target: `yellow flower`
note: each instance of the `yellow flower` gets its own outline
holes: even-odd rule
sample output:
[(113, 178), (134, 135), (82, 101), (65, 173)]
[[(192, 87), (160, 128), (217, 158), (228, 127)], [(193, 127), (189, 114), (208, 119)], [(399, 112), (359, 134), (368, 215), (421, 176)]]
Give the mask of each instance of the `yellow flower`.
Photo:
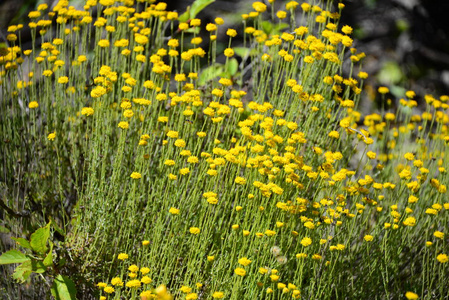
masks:
[(104, 288), (104, 292), (110, 294), (114, 292), (116, 290), (111, 286), (107, 286)]
[(169, 213), (173, 215), (179, 215), (180, 211), (179, 209), (172, 207), (169, 209)]
[(131, 288), (137, 288), (141, 286), (141, 281), (137, 279), (129, 281), (126, 283), (126, 287)]
[(128, 259), (128, 255), (125, 253), (120, 253), (117, 258), (120, 260), (123, 260), (121, 261)]
[(210, 32), (213, 31), (217, 30), (217, 25), (215, 24), (210, 23), (206, 25), (206, 30)]
[(179, 169), (181, 170), (179, 171), (181, 175), (187, 175), (189, 172), (190, 174), (190, 172), (189, 168), (181, 168), (183, 169)]
[(186, 145), (185, 141), (182, 139), (177, 139), (174, 144), (175, 146), (180, 148), (184, 148)]
[(409, 153), (404, 154), (404, 158), (409, 161), (415, 160), (414, 159), (415, 157), (413, 153), (407, 152)]
[(123, 286), (124, 283), (123, 282), (121, 279), (122, 278), (116, 277), (111, 280), (111, 284), (115, 286)]
[(141, 45), (145, 45), (149, 43), (149, 38), (144, 35), (140, 34), (136, 34), (135, 37), (136, 44), (137, 43)]
[(375, 152), (369, 151), (368, 150), (367, 154), (366, 154), (369, 159), (375, 159), (377, 155), (376, 154)]
[(379, 87), (378, 90), (379, 93), (382, 94), (387, 94), (389, 91), (388, 87)]
[(118, 127), (124, 129), (128, 129), (129, 127), (129, 123), (125, 121), (121, 121), (123, 122), (119, 122)]
[(98, 42), (98, 46), (103, 47), (101, 48), (106, 48), (110, 46), (110, 44), (109, 40), (103, 39), (102, 39)]
[(353, 29), (353, 28), (347, 25), (346, 25), (342, 27), (342, 32), (348, 35), (352, 33)]
[(227, 35), (231, 37), (235, 37), (237, 35), (237, 31), (233, 29), (229, 28), (226, 33)]
[(44, 70), (42, 74), (44, 76), (49, 77), (54, 73), (50, 70)]
[(200, 233), (200, 228), (196, 227), (190, 227), (189, 232), (192, 234), (196, 235)]
[(142, 241), (142, 245), (144, 246), (148, 246), (150, 243), (151, 242), (147, 240), (143, 240), (145, 241)]
[(435, 231), (433, 235), (437, 238), (442, 239), (443, 239), (445, 234), (444, 233), (439, 231)]
[(131, 178), (136, 179), (140, 179), (142, 177), (140, 173), (136, 172), (133, 172), (130, 176)]
[(187, 294), (185, 299), (188, 300), (193, 300), (198, 299), (198, 294), (196, 293), (191, 293)]
[(31, 11), (28, 15), (28, 16), (30, 19), (34, 19), (40, 17), (41, 15), (40, 11)]
[(38, 107), (39, 105), (37, 101), (31, 101), (28, 106), (30, 109), (34, 109)]
[(449, 261), (448, 255), (444, 254), (440, 254), (437, 256), (437, 260), (441, 263), (445, 263)]
[(201, 19), (192, 19), (190, 22), (190, 26), (200, 26), (201, 24)]
[(252, 261), (248, 259), (245, 257), (241, 258), (238, 261), (238, 263), (244, 266), (248, 266)]
[(224, 24), (224, 20), (222, 18), (218, 17), (216, 18), (215, 18), (214, 22), (218, 25), (223, 25)]
[[(287, 10), (294, 9), (298, 6), (299, 3), (295, 1), (291, 1), (285, 4), (287, 5), (285, 6)], [(310, 9), (310, 5), (306, 3), (302, 3), (304, 4), (300, 6), (303, 8), (303, 10), (307, 12), (309, 10), (304, 9), (306, 6), (307, 5), (308, 5)]]
[(408, 291), (408, 292), (405, 293), (405, 297), (409, 300), (415, 300), (419, 298), (419, 297), (416, 293)]
[(339, 139), (340, 136), (338, 132), (336, 131), (332, 131), (327, 135), (330, 137), (337, 139)]
[(246, 271), (242, 268), (236, 268), (234, 271), (235, 274), (240, 276), (244, 276), (246, 275)]
[(256, 12), (262, 13), (266, 11), (267, 7), (264, 3), (260, 2), (254, 2), (252, 5), (252, 6)]
[(50, 133), (47, 137), (48, 140), (53, 141), (55, 139), (56, 135), (56, 133), (54, 132), (52, 133)]
[(282, 20), (283, 19), (287, 17), (287, 13), (284, 11), (281, 10), (277, 12), (276, 15), (278, 18)]
[(82, 107), (81, 114), (83, 115), (90, 116), (94, 114), (94, 109), (90, 107), (84, 107), (83, 109)]
[(243, 185), (246, 184), (246, 179), (242, 177), (236, 177), (235, 182), (237, 184)]
[(231, 48), (226, 48), (224, 51), (224, 55), (227, 57), (232, 57), (234, 54), (234, 50)]
[(141, 279), (141, 282), (144, 284), (149, 284), (153, 281), (152, 280), (151, 278), (147, 276), (143, 276)]
[(215, 299), (222, 299), (224, 297), (224, 293), (222, 292), (217, 292), (219, 291), (215, 292), (212, 294), (212, 297)]
[(308, 237), (304, 237), (301, 241), (301, 245), (304, 247), (307, 247), (311, 245), (312, 243), (312, 239)]
[(373, 241), (373, 236), (369, 235), (365, 235), (364, 238), (365, 241), (369, 242)]
[(183, 293), (187, 294), (191, 292), (192, 290), (192, 288), (188, 286), (183, 285), (179, 290)]
[(67, 76), (63, 76), (58, 78), (58, 83), (63, 84), (69, 83), (68, 82), (69, 80)]

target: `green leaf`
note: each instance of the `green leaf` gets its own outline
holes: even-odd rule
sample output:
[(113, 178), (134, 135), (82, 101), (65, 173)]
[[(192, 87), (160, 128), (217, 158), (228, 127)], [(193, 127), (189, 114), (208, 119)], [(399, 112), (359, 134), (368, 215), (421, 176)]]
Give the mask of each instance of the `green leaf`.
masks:
[(190, 11), (190, 19), (192, 19), (196, 17), (198, 13), (199, 13), (206, 7), (216, 1), (214, 0), (196, 0), (192, 5)]
[(50, 218), (51, 225), (52, 225), (55, 230), (59, 233), (64, 236), (66, 235), (63, 229), (57, 225), (56, 221), (52, 218)]
[(36, 273), (43, 273), (45, 272), (47, 268), (42, 261), (40, 261), (32, 259), (31, 261), (32, 271)]
[(11, 250), (4, 253), (0, 256), (0, 265), (7, 264), (18, 263), (22, 263), (30, 259), (23, 253), (17, 250)]
[(238, 63), (236, 59), (234, 58), (230, 59), (229, 59), (227, 64), (226, 65), (226, 71), (229, 75), (234, 76), (236, 73), (238, 69)]
[(46, 226), (38, 229), (31, 235), (30, 242), (31, 248), (36, 252), (40, 254), (45, 254), (47, 251), (47, 241), (50, 235), (50, 221)]
[(401, 68), (396, 62), (390, 61), (384, 64), (382, 68), (379, 72), (377, 76), (380, 83), (384, 85), (390, 85), (399, 83), (402, 79), (403, 78), (403, 74)]
[(190, 6), (188, 6), (186, 10), (187, 11), (183, 13), (183, 14), (178, 17), (178, 21), (181, 22), (185, 22), (189, 20), (190, 14)]
[(76, 290), (75, 285), (71, 279), (66, 276), (58, 275), (54, 280), (54, 281), (51, 288), (51, 292), (53, 296), (54, 296), (56, 300), (72, 300), (76, 299)]
[(191, 27), (188, 29), (184, 31), (190, 33), (195, 34), (199, 34), (200, 30), (200, 27)]
[(15, 242), (16, 240), (16, 243), (22, 247), (29, 249), (32, 249), (29, 241), (23, 238), (16, 238), (12, 237), (10, 238), (14, 240)]
[(199, 76), (198, 80), (198, 84), (200, 85), (204, 85), (207, 82), (217, 77), (224, 71), (224, 67), (222, 64), (216, 63), (204, 69)]
[(9, 229), (3, 226), (0, 226), (0, 233), (8, 233), (11, 231)]
[(394, 85), (390, 87), (390, 91), (395, 97), (399, 99), (399, 98), (403, 97), (403, 96), (407, 90), (400, 86)]
[(43, 261), (44, 266), (47, 267), (52, 266), (53, 264), (53, 258), (52, 253), (54, 244), (50, 242), (50, 249), (47, 255)]
[(275, 34), (280, 34), (281, 31), (289, 26), (288, 24), (284, 23), (279, 23), (277, 24), (272, 28), (272, 32), (270, 33)]
[(21, 283), (25, 282), (31, 274), (32, 272), (32, 264), (30, 259), (29, 259), (23, 263), (16, 268), (12, 276), (15, 280)]
[(233, 49), (236, 55), (240, 56), (240, 57), (244, 58), (248, 56), (249, 56), (250, 52), (250, 49), (245, 47), (234, 47)]
[(273, 24), (271, 22), (267, 21), (263, 21), (262, 23), (262, 27), (264, 32), (269, 35), (273, 29)]

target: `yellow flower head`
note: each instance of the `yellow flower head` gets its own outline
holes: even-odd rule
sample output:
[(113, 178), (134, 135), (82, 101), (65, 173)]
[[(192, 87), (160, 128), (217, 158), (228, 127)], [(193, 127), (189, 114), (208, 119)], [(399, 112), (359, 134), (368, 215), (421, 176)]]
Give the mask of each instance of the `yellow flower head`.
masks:
[(199, 234), (201, 230), (199, 229), (201, 228), (195, 227), (190, 227), (189, 231), (190, 233), (195, 235)]
[(235, 274), (240, 276), (244, 276), (246, 275), (246, 271), (242, 268), (236, 268), (234, 271)]
[(47, 137), (48, 140), (53, 141), (55, 139), (56, 135), (56, 133), (54, 132), (52, 133), (50, 133)]

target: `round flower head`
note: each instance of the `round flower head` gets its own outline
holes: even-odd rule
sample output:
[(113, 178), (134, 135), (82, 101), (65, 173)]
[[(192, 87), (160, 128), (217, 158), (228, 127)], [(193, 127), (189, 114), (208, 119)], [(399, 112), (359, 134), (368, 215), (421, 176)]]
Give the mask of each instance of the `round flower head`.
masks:
[(38, 108), (39, 105), (37, 101), (31, 101), (28, 106), (31, 110), (32, 109)]
[(128, 257), (128, 254), (124, 253), (120, 253), (117, 258), (120, 260), (124, 260), (128, 259), (129, 255)]
[(56, 133), (54, 132), (52, 133), (50, 133), (47, 137), (48, 140), (53, 141), (55, 139), (56, 135)]
[(196, 235), (200, 233), (200, 228), (196, 227), (191, 227), (189, 230), (190, 233)]
[(233, 29), (228, 29), (226, 33), (227, 35), (231, 37), (235, 37), (237, 35), (237, 31)]
[(234, 271), (235, 274), (240, 276), (244, 276), (246, 275), (246, 271), (242, 268), (236, 268)]

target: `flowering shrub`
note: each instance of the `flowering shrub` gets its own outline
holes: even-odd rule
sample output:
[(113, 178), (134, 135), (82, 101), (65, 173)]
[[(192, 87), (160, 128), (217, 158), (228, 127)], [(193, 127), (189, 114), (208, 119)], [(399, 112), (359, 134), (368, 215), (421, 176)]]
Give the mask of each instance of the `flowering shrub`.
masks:
[[(366, 55), (353, 47), (352, 28), (338, 23), (345, 4), (287, 2), (279, 12), (261, 2), (253, 2), (253, 10), (242, 16), (243, 29), (227, 28), (222, 17), (206, 25), (195, 15), (207, 1), (199, 1), (184, 15), (166, 10), (165, 2), (141, 1), (88, 0), (80, 11), (62, 0), (50, 10), (44, 4), (29, 15), (33, 41), (31, 49), (22, 49), (19, 26), (9, 26), (7, 53), (0, 57), (2, 105), (1, 123), (4, 159), (1, 166), (7, 188), (5, 205), (17, 208), (39, 202), (44, 209), (41, 218), (55, 217), (68, 234), (55, 256), (71, 258), (59, 268), (73, 266), (84, 280), (74, 280), (80, 297), (88, 297), (83, 281), (98, 287), (100, 299), (195, 299), (366, 298), (366, 294), (381, 298), (447, 297), (448, 252), (447, 245), (449, 213), (447, 163), (449, 159), (448, 96), (417, 95), (409, 90), (402, 99), (390, 99), (388, 86), (377, 89), (383, 104), (381, 110), (366, 115), (358, 110), (366, 74), (360, 64)], [(229, 37), (226, 47), (217, 47), (220, 33)], [(27, 190), (25, 205), (14, 201)], [(27, 162), (18, 168), (18, 160)]]

